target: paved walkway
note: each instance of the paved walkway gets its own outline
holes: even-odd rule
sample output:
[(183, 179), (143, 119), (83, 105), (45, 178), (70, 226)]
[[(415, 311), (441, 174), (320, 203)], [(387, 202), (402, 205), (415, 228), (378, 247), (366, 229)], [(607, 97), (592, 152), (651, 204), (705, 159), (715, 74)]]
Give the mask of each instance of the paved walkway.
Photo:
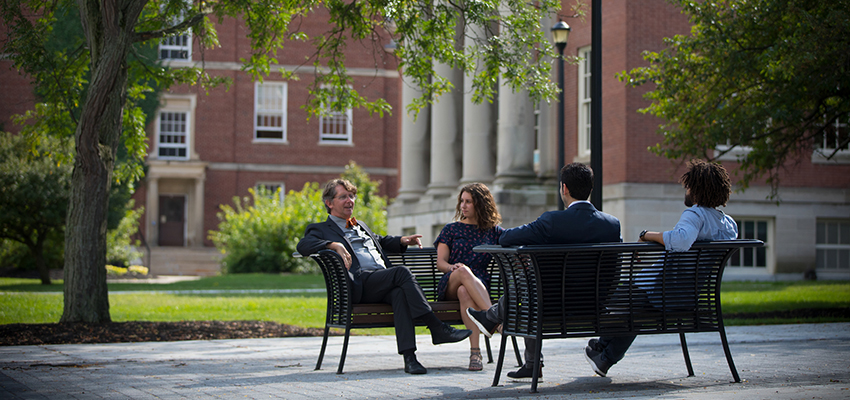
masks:
[[(401, 357), (396, 354), (393, 336), (353, 336), (342, 376), (335, 373), (343, 338), (331, 338), (322, 371), (314, 371), (321, 337), (82, 345), (0, 346), (0, 399), (151, 399), (155, 398), (294, 399), (336, 398), (350, 399), (467, 398), (523, 398), (527, 397), (583, 399), (600, 398), (706, 399), (729, 398), (794, 399), (850, 399), (850, 323), (796, 325), (733, 327), (727, 329), (733, 356), (743, 383), (733, 383), (717, 334), (689, 334), (687, 339), (696, 376), (688, 377), (676, 335), (639, 336), (624, 360), (611, 369), (607, 378), (593, 375), (583, 356), (584, 339), (547, 340), (543, 346), (548, 361), (538, 394), (530, 394), (530, 384), (510, 381), (504, 373), (516, 368), (507, 356), (499, 386), (491, 387), (495, 364), (486, 364), (483, 372), (467, 372), (468, 342), (433, 347), (427, 334), (418, 336), (418, 358), (429, 370), (427, 375), (412, 376), (403, 373)], [(502, 337), (496, 334), (493, 344), (497, 349)]]

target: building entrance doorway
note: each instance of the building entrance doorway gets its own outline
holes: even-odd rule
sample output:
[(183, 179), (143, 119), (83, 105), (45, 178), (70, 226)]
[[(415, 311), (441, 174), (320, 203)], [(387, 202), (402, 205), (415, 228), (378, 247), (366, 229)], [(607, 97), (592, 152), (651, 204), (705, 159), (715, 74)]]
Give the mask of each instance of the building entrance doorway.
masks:
[(159, 232), (158, 246), (184, 246), (185, 242), (186, 202), (186, 195), (159, 195)]

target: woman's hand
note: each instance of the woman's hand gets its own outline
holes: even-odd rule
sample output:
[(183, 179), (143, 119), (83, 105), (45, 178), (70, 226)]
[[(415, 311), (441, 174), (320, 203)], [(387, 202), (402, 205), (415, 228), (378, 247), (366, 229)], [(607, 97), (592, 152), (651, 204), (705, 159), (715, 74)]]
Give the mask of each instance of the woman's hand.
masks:
[(466, 265), (462, 263), (454, 263), (456, 264), (451, 264), (447, 272), (451, 272), (457, 269), (464, 267), (466, 267)]

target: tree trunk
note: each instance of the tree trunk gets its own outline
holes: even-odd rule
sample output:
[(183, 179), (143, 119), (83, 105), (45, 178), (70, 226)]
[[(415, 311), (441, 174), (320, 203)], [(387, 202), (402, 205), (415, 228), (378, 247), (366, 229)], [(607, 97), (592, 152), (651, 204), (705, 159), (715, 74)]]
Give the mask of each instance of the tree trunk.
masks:
[(35, 246), (30, 248), (31, 255), (33, 256), (41, 281), (42, 285), (49, 285), (52, 283), (47, 265), (44, 257), (43, 248), (44, 239), (40, 237), (36, 239)]
[(82, 23), (91, 55), (91, 82), (75, 134), (76, 155), (71, 181), (71, 192), (65, 233), (64, 310), (60, 322), (110, 322), (106, 276), (106, 240), (108, 199), (117, 147), (122, 129), (123, 109), (126, 99), (127, 73), (126, 58), (134, 39), (134, 26), (145, 1), (123, 0), (78, 0)]

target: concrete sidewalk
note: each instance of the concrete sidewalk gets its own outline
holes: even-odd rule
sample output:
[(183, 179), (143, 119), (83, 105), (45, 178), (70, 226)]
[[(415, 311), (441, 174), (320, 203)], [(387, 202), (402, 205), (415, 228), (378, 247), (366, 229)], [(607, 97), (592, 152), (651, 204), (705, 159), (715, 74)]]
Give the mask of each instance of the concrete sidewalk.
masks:
[[(299, 399), (332, 398), (356, 399), (459, 398), (638, 398), (715, 399), (719, 398), (808, 399), (850, 399), (850, 323), (819, 324), (730, 327), (728, 333), (732, 354), (743, 382), (734, 384), (717, 333), (689, 334), (687, 338), (696, 377), (688, 377), (677, 335), (640, 336), (623, 361), (610, 369), (607, 379), (594, 375), (582, 355), (586, 339), (545, 340), (544, 347), (547, 360), (538, 394), (530, 394), (530, 384), (510, 380), (505, 373), (516, 368), (514, 356), (508, 352), (498, 387), (491, 387), (496, 364), (486, 364), (483, 372), (467, 372), (468, 342), (433, 347), (427, 334), (418, 336), (418, 358), (428, 369), (428, 375), (406, 375), (392, 336), (352, 336), (343, 375), (335, 374), (343, 338), (331, 337), (322, 370), (314, 371), (321, 337), (82, 345), (0, 346), (0, 399), (122, 398), (141, 399), (166, 398), (210, 398), (239, 399), (270, 398)], [(497, 358), (501, 337), (496, 335), (492, 341)]]

